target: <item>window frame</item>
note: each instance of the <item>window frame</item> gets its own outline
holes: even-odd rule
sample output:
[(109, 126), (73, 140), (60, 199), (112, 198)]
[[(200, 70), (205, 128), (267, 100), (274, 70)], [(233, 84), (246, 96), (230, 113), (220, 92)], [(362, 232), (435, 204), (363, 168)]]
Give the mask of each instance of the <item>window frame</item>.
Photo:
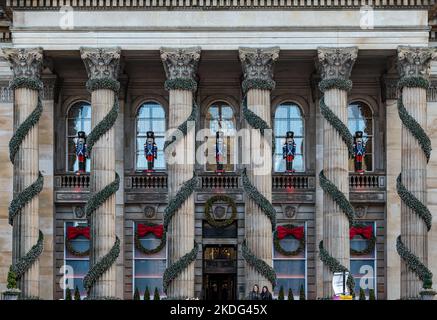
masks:
[[(304, 254), (304, 258), (296, 258), (293, 256), (279, 258), (275, 258), (275, 248), (273, 243), (272, 250), (272, 264), (274, 269), (274, 261), (277, 260), (283, 261), (304, 260), (304, 282), (305, 296), (308, 301), (308, 240), (307, 233), (308, 225), (308, 221), (303, 221), (305, 242)], [(299, 292), (293, 292), (293, 295), (296, 301), (299, 299)], [(302, 221), (293, 221), (289, 223), (301, 225)], [(272, 295), (275, 300), (279, 297), (274, 294), (274, 289)], [(284, 287), (284, 296), (286, 297), (288, 293)], [(277, 225), (283, 225), (289, 222), (281, 222)], [(286, 279), (292, 279), (290, 278), (283, 278)]]
[[(354, 104), (360, 104), (365, 106), (369, 109), (371, 113), (371, 117), (370, 118), (363, 117), (363, 119), (367, 121), (369, 119), (371, 120), (372, 131), (371, 135), (365, 134), (364, 130), (361, 131), (363, 131), (363, 135), (371, 139), (372, 145), (371, 161), (372, 165), (372, 170), (368, 170), (366, 166), (366, 168), (365, 172), (374, 173), (375, 171), (375, 150), (376, 146), (375, 145), (376, 141), (375, 136), (375, 114), (374, 110), (371, 105), (371, 104), (362, 99), (357, 98), (352, 100), (348, 102), (348, 110), (347, 114), (348, 114), (347, 120), (348, 120), (347, 126), (349, 130), (349, 108)], [(355, 173), (355, 171), (350, 169), (349, 173)], [(354, 137), (355, 132), (350, 132)], [(354, 118), (355, 122), (358, 118)], [(348, 165), (349, 167), (350, 163), (348, 160)], [(366, 153), (366, 158), (368, 155), (366, 151)], [(353, 162), (353, 159), (349, 160)], [(365, 164), (365, 159), (364, 162)]]
[[(74, 139), (78, 137), (69, 136), (69, 121), (75, 119), (69, 117), (70, 111), (77, 105), (81, 104), (80, 106), (84, 105), (85, 104), (89, 105), (90, 111), (91, 111), (91, 115), (89, 119), (90, 121), (90, 130), (92, 130), (92, 107), (91, 102), (88, 101), (84, 99), (79, 99), (81, 100), (76, 100), (71, 103), (70, 104), (67, 109), (65, 116), (65, 162), (66, 167), (65, 171), (69, 173), (73, 173), (76, 171), (72, 170), (74, 171), (69, 170), (69, 146), (68, 144), (70, 139)], [(89, 159), (87, 159), (87, 166), (91, 164), (89, 164)], [(88, 174), (89, 172), (90, 171), (85, 172)], [(85, 118), (83, 119), (87, 119), (89, 118)], [(89, 134), (88, 132), (87, 135)], [(73, 166), (74, 168), (74, 163)]]
[[(307, 171), (306, 164), (306, 124), (304, 110), (301, 104), (297, 102), (292, 99), (284, 99), (276, 104), (272, 117), (273, 127), (273, 133), (275, 133), (276, 127), (276, 113), (279, 107), (286, 104), (293, 105), (298, 108), (300, 114), (300, 118), (289, 118), (287, 114), (287, 118), (279, 118), (280, 120), (284, 120), (289, 121), (298, 120), (302, 121), (302, 136), (295, 136), (295, 139), (302, 139), (302, 147), (301, 154), (298, 155), (302, 157), (302, 166), (303, 166), (302, 170), (296, 170), (296, 173), (304, 173)], [(272, 173), (283, 173), (284, 170), (275, 170), (276, 164), (276, 156), (280, 154), (282, 159), (282, 148), (280, 153), (277, 153), (278, 150), (276, 150), (273, 156), (272, 167)], [(282, 139), (282, 146), (285, 141), (285, 132), (283, 136), (274, 136), (275, 140), (275, 144), (277, 143), (277, 139)], [(284, 161), (283, 159), (280, 161)]]
[[(135, 253), (136, 251), (135, 242), (135, 238), (134, 240), (136, 230), (136, 226), (138, 223), (151, 222), (147, 220), (133, 220), (132, 223), (133, 232), (132, 233), (132, 297), (133, 297), (135, 293), (136, 283), (136, 275), (135, 264), (136, 260), (165, 260), (165, 268), (168, 268), (168, 242), (166, 242), (165, 246), (166, 247), (162, 249), (165, 250), (165, 258), (137, 258)], [(166, 294), (162, 295), (160, 293), (160, 299), (166, 298)], [(148, 292), (150, 293), (152, 297), (154, 293), (154, 287), (153, 289)], [(140, 300), (143, 295), (145, 295), (140, 292)], [(163, 274), (161, 278), (162, 280), (163, 278)]]
[[(145, 138), (148, 136), (139, 136), (138, 129), (138, 120), (140, 119), (149, 121), (158, 120), (164, 120), (164, 131), (163, 135), (155, 135), (155, 140), (158, 136), (158, 138), (162, 138), (165, 142), (167, 126), (167, 113), (165, 108), (163, 104), (155, 99), (152, 98), (148, 99), (143, 99), (138, 105), (135, 112), (134, 119), (134, 159), (133, 157), (134, 165), (134, 172), (141, 172), (147, 169), (147, 167), (139, 167), (138, 164), (137, 157), (143, 149), (139, 149), (137, 141), (138, 138)], [(143, 118), (139, 118), (139, 114), (141, 109), (148, 103), (154, 104), (160, 106), (164, 114), (164, 118), (155, 118), (151, 117)], [(154, 172), (165, 172), (167, 169), (167, 164), (165, 160), (165, 155), (164, 151), (158, 148), (158, 153), (162, 153), (162, 156), (164, 160), (164, 166), (159, 168), (154, 168)]]

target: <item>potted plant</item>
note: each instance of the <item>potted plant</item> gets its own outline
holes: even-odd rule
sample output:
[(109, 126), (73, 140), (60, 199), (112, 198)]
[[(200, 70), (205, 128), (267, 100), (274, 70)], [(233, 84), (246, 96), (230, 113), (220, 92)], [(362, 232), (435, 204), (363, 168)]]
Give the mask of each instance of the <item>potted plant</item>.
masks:
[(160, 295), (157, 287), (155, 287), (154, 294), (154, 300), (160, 300)]
[(288, 293), (288, 300), (294, 300), (294, 296), (291, 288), (289, 288)]
[(3, 292), (3, 299), (6, 300), (18, 300), (18, 298), (21, 292), (17, 287), (17, 285), (16, 274), (10, 269), (8, 273), (7, 284), (7, 290)]
[(284, 300), (284, 290), (283, 286), (281, 286), (278, 294), (278, 300)]

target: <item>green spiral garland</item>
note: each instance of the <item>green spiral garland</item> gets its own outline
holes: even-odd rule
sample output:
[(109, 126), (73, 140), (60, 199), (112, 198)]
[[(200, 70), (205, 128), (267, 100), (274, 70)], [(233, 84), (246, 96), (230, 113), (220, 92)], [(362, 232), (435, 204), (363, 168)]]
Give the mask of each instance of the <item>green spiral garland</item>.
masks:
[[(319, 174), (320, 185), (323, 191), (331, 196), (331, 197), (344, 213), (348, 219), (350, 227), (355, 224), (355, 213), (351, 204), (345, 195), (338, 188), (335, 184), (326, 177), (323, 169)], [(341, 138), (346, 145), (350, 156), (353, 156), (353, 137), (346, 126), (325, 103), (324, 94), (320, 100), (320, 110), (322, 115), (332, 127), (336, 129)], [(347, 281), (347, 284), (351, 294), (354, 295), (355, 282), (351, 272), (336, 259), (330, 255), (328, 251), (324, 248), (322, 239), (319, 244), (319, 255), (321, 260), (329, 269), (332, 273), (337, 272), (348, 272), (349, 274)], [(352, 87), (352, 81), (339, 78), (334, 78), (332, 79), (322, 80), (319, 85), (319, 90), (323, 93), (328, 90), (333, 89), (337, 89), (346, 91), (350, 91)]]
[[(163, 225), (165, 233), (164, 233), (163, 237), (165, 237), (171, 220), (182, 205), (191, 195), (197, 185), (197, 177), (194, 171), (193, 176), (190, 180), (185, 181), (174, 197), (170, 200), (164, 212), (164, 220)], [(198, 244), (194, 241), (193, 249), (178, 260), (167, 267), (163, 275), (163, 287), (164, 293), (167, 293), (168, 288), (173, 280), (196, 259), (198, 251)], [(177, 130), (170, 136), (172, 140), (167, 140), (164, 145), (164, 151), (170, 146), (182, 138), (176, 131), (181, 131), (184, 137), (188, 134), (188, 122), (197, 120), (198, 114), (198, 109), (197, 104), (193, 102), (192, 110), (190, 115), (183, 123), (179, 125)], [(175, 81), (167, 80), (165, 87), (168, 90), (175, 90), (175, 89), (195, 91), (196, 87), (192, 87), (193, 83), (189, 80), (181, 79), (175, 79)]]
[[(9, 143), (9, 153), (10, 161), (14, 164), (16, 156), (23, 141), (33, 127), (37, 125), (42, 115), (43, 109), (41, 98), (41, 93), (43, 86), (41, 80), (35, 78), (17, 77), (10, 82), (10, 90), (15, 90), (21, 88), (25, 88), (38, 91), (38, 98), (36, 107), (31, 113), (19, 126), (16, 130)], [(22, 208), (41, 192), (43, 188), (44, 180), (42, 173), (39, 170), (37, 179), (29, 186), (19, 193), (14, 196), (8, 209), (9, 223), (12, 227), (15, 218), (20, 213)], [(21, 279), (42, 253), (44, 236), (41, 230), (39, 230), (39, 236), (37, 242), (26, 254), (19, 258), (17, 262), (13, 263), (10, 268), (15, 274), (17, 280)], [(38, 299), (38, 297), (26, 297), (22, 296), (21, 299)]]
[[(247, 175), (247, 171), (245, 168), (242, 172), (242, 184), (245, 192), (259, 207), (270, 220), (272, 231), (274, 231), (276, 227), (276, 212), (270, 201), (262, 194), (258, 190), (251, 182)], [(242, 245), (242, 254), (247, 263), (253, 267), (258, 272), (262, 275), (275, 287), (276, 283), (276, 273), (274, 269), (264, 261), (256, 256), (248, 247), (245, 239)], [(244, 96), (242, 109), (244, 118), (251, 127), (257, 130), (259, 130), (261, 135), (264, 136), (266, 130), (271, 129), (267, 122), (248, 108), (246, 96), (245, 98)], [(242, 85), (244, 94), (251, 89), (273, 90), (275, 83), (273, 80), (269, 81), (261, 79), (245, 79)], [(271, 148), (274, 155), (275, 148), (275, 138), (272, 130), (272, 137)]]
[[(402, 123), (415, 138), (418, 142), (428, 162), (431, 154), (431, 142), (425, 131), (420, 125), (408, 112), (403, 104), (403, 87), (429, 89), (429, 81), (422, 77), (403, 77), (398, 83), (398, 87), (401, 93), (398, 102), (398, 112)], [(397, 252), (404, 261), (411, 271), (413, 271), (422, 282), (424, 289), (432, 289), (432, 280), (433, 274), (420, 260), (417, 256), (410, 251), (402, 241), (401, 236), (398, 236), (396, 244)], [(397, 192), (402, 201), (422, 219), (426, 226), (429, 233), (432, 225), (432, 215), (426, 205), (424, 204), (408, 190), (402, 182), (402, 174), (399, 174), (397, 181)]]
[[(91, 92), (100, 89), (106, 89), (114, 91), (115, 94), (113, 106), (109, 112), (92, 130), (87, 139), (87, 144), (88, 152), (90, 153), (96, 141), (97, 141), (107, 132), (113, 127), (118, 116), (119, 107), (118, 96), (118, 91), (120, 87), (119, 82), (111, 78), (102, 78), (98, 79), (94, 78), (87, 81), (87, 89)], [(89, 295), (91, 288), (97, 281), (115, 262), (120, 252), (120, 241), (117, 236), (114, 244), (110, 251), (92, 266), (84, 278), (84, 287)], [(115, 172), (115, 180), (106, 186), (101, 190), (90, 195), (89, 199), (85, 207), (85, 212), (88, 219), (105, 201), (118, 191), (120, 180), (119, 175)], [(115, 297), (93, 297), (93, 299), (113, 300), (118, 298)]]

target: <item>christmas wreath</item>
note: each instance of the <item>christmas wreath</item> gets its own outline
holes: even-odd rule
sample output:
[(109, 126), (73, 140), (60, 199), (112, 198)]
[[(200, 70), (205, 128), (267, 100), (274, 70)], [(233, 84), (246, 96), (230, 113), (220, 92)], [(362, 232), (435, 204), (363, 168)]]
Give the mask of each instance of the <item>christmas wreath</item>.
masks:
[[(138, 250), (147, 255), (153, 254), (157, 253), (162, 250), (166, 243), (166, 238), (164, 229), (163, 225), (159, 225), (151, 223), (147, 223), (141, 224), (140, 222), (137, 226), (137, 229), (135, 233), (135, 245)], [(161, 240), (158, 246), (152, 249), (148, 249), (144, 247), (141, 243), (141, 238), (150, 233), (154, 234), (156, 238), (161, 239)]]
[(90, 228), (88, 227), (77, 227), (69, 226), (71, 227), (67, 227), (66, 244), (66, 248), (68, 252), (74, 256), (82, 257), (84, 256), (88, 256), (89, 254), (89, 247), (87, 250), (83, 251), (77, 251), (73, 246), (71, 240), (75, 239), (79, 236), (83, 236), (88, 239), (90, 239)]
[[(288, 225), (278, 226), (274, 234), (274, 246), (276, 251), (283, 255), (288, 256), (298, 255), (305, 247), (304, 226), (295, 226), (291, 224), (286, 224)], [(299, 245), (297, 249), (290, 251), (286, 250), (281, 246), (280, 241), (288, 236), (291, 236), (297, 240), (299, 240)]]
[[(233, 199), (227, 196), (223, 195), (217, 195), (212, 197), (206, 202), (205, 207), (205, 216), (208, 223), (213, 226), (218, 228), (222, 228), (228, 226), (233, 223), (233, 222), (237, 217), (237, 210), (236, 205)], [(232, 213), (230, 217), (229, 218), (222, 221), (217, 221), (211, 214), (211, 210), (213, 203), (220, 201), (224, 202), (230, 206), (232, 211)]]
[(350, 253), (354, 255), (365, 255), (369, 254), (374, 250), (376, 242), (376, 238), (373, 232), (373, 227), (370, 225), (359, 225), (359, 224), (350, 228), (350, 239), (352, 240), (356, 235), (360, 235), (361, 236), (368, 241), (367, 247), (365, 249), (361, 250), (350, 249)]

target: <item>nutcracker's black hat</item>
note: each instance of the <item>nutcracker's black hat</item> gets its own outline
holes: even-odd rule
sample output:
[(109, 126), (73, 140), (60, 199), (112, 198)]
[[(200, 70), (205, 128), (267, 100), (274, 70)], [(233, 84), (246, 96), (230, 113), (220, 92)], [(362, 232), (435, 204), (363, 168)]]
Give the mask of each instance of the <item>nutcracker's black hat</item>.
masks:
[(221, 131), (217, 131), (216, 133), (216, 137), (217, 139), (224, 136), (224, 133)]
[(86, 138), (86, 135), (84, 131), (80, 131), (76, 134), (78, 134), (78, 138)]
[(148, 131), (147, 134), (147, 138), (154, 138), (154, 132), (152, 131)]
[(286, 138), (294, 138), (294, 132), (292, 131), (288, 131), (286, 134)]
[(362, 138), (363, 136), (363, 132), (361, 131), (356, 131), (355, 136), (355, 138)]

